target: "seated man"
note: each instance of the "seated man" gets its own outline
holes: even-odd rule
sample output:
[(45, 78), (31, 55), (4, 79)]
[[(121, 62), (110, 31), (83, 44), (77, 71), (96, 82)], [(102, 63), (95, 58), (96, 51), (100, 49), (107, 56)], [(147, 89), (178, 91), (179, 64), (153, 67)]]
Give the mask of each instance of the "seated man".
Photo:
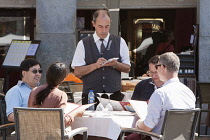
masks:
[(149, 74), (151, 78), (144, 80), (140, 81), (136, 86), (134, 90), (134, 92), (131, 99), (134, 100), (148, 101), (150, 97), (154, 91), (155, 90), (163, 85), (164, 82), (160, 80), (156, 70), (155, 66), (158, 62), (159, 58), (159, 55), (157, 55), (153, 56), (148, 62), (149, 68)]
[(10, 122), (14, 122), (14, 117), (13, 108), (16, 107), (27, 107), (28, 105), (28, 100), (31, 90), (38, 85), (42, 74), (41, 74), (42, 72), (40, 63), (37, 60), (33, 59), (26, 59), (22, 61), (20, 65), (21, 75), (21, 81), (17, 81), (19, 82), (7, 92), (5, 97), (6, 105), (7, 106), (6, 111), (8, 119)]
[[(155, 65), (158, 74), (161, 81), (165, 81), (161, 88), (155, 90), (151, 97), (150, 97), (147, 112), (148, 113), (145, 119), (146, 120), (143, 120), (139, 119), (136, 124), (137, 127), (145, 131), (151, 131), (160, 135), (162, 127), (164, 118), (165, 117), (165, 113), (167, 109), (191, 109), (195, 108), (195, 102), (196, 100), (194, 95), (192, 91), (178, 80), (178, 72), (180, 64), (180, 62), (179, 57), (175, 54), (171, 52), (167, 53), (160, 55), (159, 61), (157, 65)], [(141, 140), (141, 136), (140, 138), (139, 135), (130, 135), (124, 139), (129, 140)], [(150, 137), (146, 137), (147, 140), (151, 139)]]
[(71, 64), (70, 62), (69, 69), (70, 73), (68, 74), (64, 80), (65, 81), (74, 81), (76, 83), (82, 83), (82, 80), (80, 78), (76, 77), (74, 73), (74, 69), (72, 67), (71, 69)]
[[(137, 127), (145, 131), (151, 131), (155, 133), (160, 134), (161, 132), (162, 126), (164, 119), (166, 110), (169, 109), (194, 109), (195, 107), (195, 103), (196, 99), (192, 91), (178, 80), (178, 71), (180, 66), (180, 62), (179, 57), (175, 54), (171, 52), (168, 53), (165, 53), (161, 55), (160, 56), (158, 64), (155, 66), (157, 70), (157, 72), (160, 78), (160, 80), (164, 81), (164, 83), (162, 87), (154, 91), (154, 92), (150, 98), (148, 105), (148, 113), (145, 119), (146, 120), (138, 120), (136, 124)], [(154, 139), (156, 138), (151, 138)]]

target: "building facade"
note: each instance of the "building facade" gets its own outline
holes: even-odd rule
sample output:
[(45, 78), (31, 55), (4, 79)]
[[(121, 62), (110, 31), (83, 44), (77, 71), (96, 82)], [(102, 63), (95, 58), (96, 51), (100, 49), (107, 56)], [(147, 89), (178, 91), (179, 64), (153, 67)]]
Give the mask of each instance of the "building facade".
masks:
[[(134, 76), (136, 77), (142, 75), (141, 68), (142, 59), (144, 52), (134, 54), (133, 50), (137, 48), (145, 38), (151, 37), (153, 31), (171, 30), (174, 32), (176, 48), (175, 46), (175, 52), (179, 53), (187, 49), (194, 49), (196, 58), (196, 71), (197, 79), (201, 82), (210, 82), (210, 77), (205, 75), (210, 68), (210, 66), (204, 64), (209, 61), (210, 57), (206, 55), (210, 52), (208, 45), (210, 44), (209, 40), (210, 36), (208, 30), (210, 26), (206, 24), (210, 12), (204, 7), (210, 3), (208, 0), (128, 0), (116, 0), (114, 4), (111, 0), (70, 0), (66, 2), (66, 0), (62, 0), (58, 2), (55, 0), (48, 1), (38, 0), (0, 0), (0, 38), (1, 38), (9, 34), (13, 34), (28, 38), (32, 40), (37, 39), (42, 41), (40, 48), (37, 55), (37, 59), (41, 61), (46, 60), (41, 63), (49, 65), (53, 61), (57, 60), (65, 62), (67, 65), (71, 62), (79, 36), (84, 31), (94, 31), (91, 22), (93, 12), (97, 9), (107, 7), (113, 16), (111, 26), (115, 27), (110, 31), (121, 36), (126, 40), (130, 50), (131, 59), (134, 63), (136, 67)], [(190, 43), (191, 35), (195, 33), (195, 26), (199, 28), (197, 36), (196, 36), (200, 41), (192, 48), (192, 44)], [(9, 44), (6, 45), (0, 42), (1, 48), (1, 64), (3, 61)], [(3, 68), (0, 77), (5, 77), (5, 71)], [(55, 58), (53, 60), (44, 57), (49, 54), (49, 58)], [(61, 54), (53, 54), (58, 51)], [(44, 64), (44, 71), (46, 68)]]

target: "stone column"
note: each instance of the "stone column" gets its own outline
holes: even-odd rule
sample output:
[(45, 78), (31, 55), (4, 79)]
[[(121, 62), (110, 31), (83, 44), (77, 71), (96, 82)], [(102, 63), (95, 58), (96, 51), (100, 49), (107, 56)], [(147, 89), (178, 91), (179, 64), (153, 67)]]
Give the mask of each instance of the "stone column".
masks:
[(199, 13), (198, 17), (199, 31), (199, 43), (198, 48), (199, 68), (198, 67), (199, 75), (199, 79), (198, 77), (199, 82), (210, 82), (210, 73), (209, 75), (210, 69), (210, 23), (209, 25), (210, 17), (210, 10), (209, 6), (210, 4), (210, 0), (198, 0), (198, 4), (197, 11)]
[(45, 79), (46, 71), (50, 64), (56, 61), (59, 61), (64, 63), (68, 66), (69, 64), (72, 60), (76, 46), (76, 38), (75, 34), (76, 22), (76, 11), (77, 1), (75, 0), (36, 0), (36, 38), (37, 40), (41, 40), (41, 44), (38, 50), (36, 58), (41, 63), (43, 71), (43, 75), (42, 77), (41, 84), (45, 83)]
[(111, 20), (112, 20), (111, 22), (110, 33), (117, 35), (119, 34), (119, 10), (120, 10), (119, 8), (120, 4), (120, 0), (107, 0), (106, 3), (106, 5), (110, 12)]

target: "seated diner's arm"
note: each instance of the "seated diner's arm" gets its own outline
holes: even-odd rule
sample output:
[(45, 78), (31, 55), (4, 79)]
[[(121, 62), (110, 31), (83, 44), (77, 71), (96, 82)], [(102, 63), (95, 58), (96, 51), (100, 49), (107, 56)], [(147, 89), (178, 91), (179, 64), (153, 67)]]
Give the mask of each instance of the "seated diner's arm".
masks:
[(71, 125), (72, 122), (74, 122), (74, 118), (77, 117), (82, 117), (84, 113), (85, 110), (77, 109), (73, 111), (69, 114), (65, 115), (65, 119), (64, 117), (65, 121), (65, 126), (67, 126)]
[(14, 113), (12, 113), (8, 115), (8, 121), (13, 122), (14, 122)]
[(144, 120), (143, 122), (140, 118), (136, 123), (136, 127), (142, 130), (149, 132), (153, 129), (148, 127), (144, 124)]

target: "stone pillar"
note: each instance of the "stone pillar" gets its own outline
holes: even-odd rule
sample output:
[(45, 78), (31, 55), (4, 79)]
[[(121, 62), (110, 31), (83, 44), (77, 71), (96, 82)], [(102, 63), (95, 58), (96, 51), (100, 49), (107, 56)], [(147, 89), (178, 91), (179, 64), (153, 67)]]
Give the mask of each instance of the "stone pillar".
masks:
[(41, 44), (38, 50), (36, 58), (41, 63), (43, 71), (43, 75), (42, 77), (41, 84), (45, 83), (45, 79), (46, 71), (50, 64), (56, 61), (59, 61), (64, 63), (68, 66), (69, 64), (72, 60), (76, 46), (76, 38), (75, 34), (76, 22), (76, 11), (77, 1), (75, 0), (36, 0), (36, 38), (37, 40), (41, 40)]
[(210, 82), (210, 74), (209, 76), (210, 68), (210, 31), (210, 23), (209, 25), (210, 17), (210, 10), (209, 6), (210, 4), (210, 0), (199, 0), (197, 9), (199, 14), (198, 17), (198, 21), (197, 19), (199, 26), (199, 41), (198, 50), (199, 66), (198, 71), (199, 76), (198, 78), (199, 82)]
[(112, 20), (111, 22), (110, 33), (117, 35), (119, 34), (119, 10), (120, 10), (119, 8), (120, 4), (120, 0), (107, 0), (106, 3), (106, 5), (110, 12), (111, 20)]

